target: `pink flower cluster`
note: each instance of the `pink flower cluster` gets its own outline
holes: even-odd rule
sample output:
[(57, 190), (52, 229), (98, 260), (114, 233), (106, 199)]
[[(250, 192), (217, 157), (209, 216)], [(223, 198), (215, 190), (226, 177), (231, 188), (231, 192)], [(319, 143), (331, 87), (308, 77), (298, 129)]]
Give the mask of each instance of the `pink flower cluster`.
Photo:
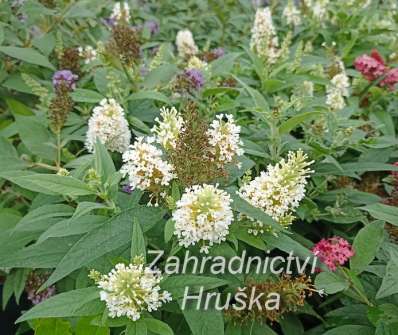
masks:
[(312, 249), (312, 253), (332, 271), (335, 271), (338, 265), (342, 265), (354, 255), (354, 251), (348, 241), (340, 237), (331, 237), (333, 238), (323, 239), (316, 244)]
[(390, 90), (394, 89), (395, 84), (398, 83), (398, 68), (390, 69), (385, 63), (384, 59), (377, 50), (372, 50), (370, 56), (365, 54), (360, 56), (355, 59), (354, 65), (357, 71), (361, 72), (364, 77), (369, 81), (373, 81), (376, 80), (382, 76), (385, 76), (383, 80), (379, 84), (379, 86), (383, 87), (387, 86)]
[(37, 292), (41, 286), (45, 283), (49, 276), (49, 273), (41, 273), (36, 271), (32, 271), (29, 275), (25, 286), (25, 290), (27, 294), (27, 298), (35, 305), (38, 304), (54, 295), (56, 292), (55, 286), (51, 286), (40, 292)]

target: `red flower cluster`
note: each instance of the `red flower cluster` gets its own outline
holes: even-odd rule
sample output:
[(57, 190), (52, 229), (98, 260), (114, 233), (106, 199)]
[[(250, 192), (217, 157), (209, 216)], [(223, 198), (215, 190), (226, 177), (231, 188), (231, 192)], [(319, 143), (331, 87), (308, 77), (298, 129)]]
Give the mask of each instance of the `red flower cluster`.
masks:
[(327, 265), (327, 266), (331, 271), (335, 271), (338, 265), (342, 265), (354, 255), (354, 251), (348, 241), (340, 237), (331, 237), (333, 238), (323, 239), (316, 244), (312, 249), (313, 254), (322, 262)]
[(372, 50), (370, 56), (365, 54), (360, 56), (355, 59), (354, 65), (357, 71), (361, 72), (364, 77), (369, 81), (373, 81), (376, 80), (382, 76), (385, 76), (383, 80), (379, 84), (380, 87), (384, 87), (387, 86), (390, 90), (394, 89), (395, 84), (398, 83), (398, 68), (390, 69), (385, 63), (384, 59), (377, 50)]

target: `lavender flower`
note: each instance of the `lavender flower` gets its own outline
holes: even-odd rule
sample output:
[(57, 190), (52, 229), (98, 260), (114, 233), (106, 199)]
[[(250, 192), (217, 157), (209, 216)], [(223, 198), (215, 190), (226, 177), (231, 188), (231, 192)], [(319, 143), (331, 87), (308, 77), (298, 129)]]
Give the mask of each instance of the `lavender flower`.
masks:
[(204, 78), (203, 74), (200, 70), (193, 68), (189, 68), (191, 69), (187, 69), (183, 72), (186, 77), (190, 82), (195, 89), (199, 89), (203, 87), (204, 83)]
[(214, 55), (216, 59), (223, 57), (225, 54), (225, 50), (223, 48), (219, 47), (214, 49), (213, 48), (212, 52)]
[(78, 79), (78, 76), (74, 74), (69, 70), (58, 70), (53, 76), (53, 85), (55, 89), (59, 88), (62, 84), (69, 88), (70, 90), (74, 90), (76, 86), (75, 84)]
[(125, 185), (122, 187), (122, 191), (125, 193), (131, 194), (133, 191), (133, 187), (129, 185)]
[(151, 35), (152, 36), (158, 33), (160, 29), (159, 30), (159, 25), (156, 21), (150, 20), (145, 22), (144, 27), (148, 29)]

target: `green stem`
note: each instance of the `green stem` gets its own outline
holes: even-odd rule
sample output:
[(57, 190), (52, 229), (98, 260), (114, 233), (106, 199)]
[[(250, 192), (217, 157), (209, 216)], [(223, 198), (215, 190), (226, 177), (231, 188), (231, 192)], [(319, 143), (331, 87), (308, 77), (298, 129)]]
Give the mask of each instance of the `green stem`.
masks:
[(126, 68), (125, 64), (121, 63), (122, 65), (123, 70), (132, 86), (133, 90), (134, 91), (135, 91), (136, 85), (134, 79), (129, 72), (127, 66)]
[(368, 299), (365, 294), (364, 294), (357, 288), (355, 286), (352, 281), (350, 277), (346, 272), (344, 268), (340, 267), (341, 271), (342, 272), (344, 277), (349, 281), (351, 287), (358, 295), (359, 296), (364, 300), (362, 301), (368, 305), (368, 306), (372, 307), (373, 305)]
[(61, 166), (61, 152), (62, 148), (61, 141), (61, 134), (60, 130), (58, 130), (56, 135), (57, 139), (57, 154), (56, 167), (59, 169)]

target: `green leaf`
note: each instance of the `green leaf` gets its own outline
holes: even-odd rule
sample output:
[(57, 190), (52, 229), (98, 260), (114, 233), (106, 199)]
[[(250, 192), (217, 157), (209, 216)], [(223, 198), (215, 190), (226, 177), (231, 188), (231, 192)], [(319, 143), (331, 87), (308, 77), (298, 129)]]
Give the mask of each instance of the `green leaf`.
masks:
[(71, 216), (74, 210), (71, 206), (60, 204), (54, 204), (52, 205), (45, 205), (35, 209), (30, 212), (21, 219), (14, 229), (14, 232), (33, 231), (44, 231), (52, 225), (60, 220), (60, 218), (69, 217)]
[(160, 66), (151, 71), (146, 77), (143, 83), (143, 86), (148, 89), (152, 89), (160, 85), (168, 83), (174, 76), (178, 71), (178, 67), (176, 65), (172, 64), (164, 64)]
[(69, 176), (64, 176), (53, 174), (31, 174), (31, 175), (15, 177), (10, 180), (22, 187), (30, 190), (36, 192), (44, 193), (50, 195), (54, 195), (58, 194), (62, 195), (75, 197), (76, 196), (81, 196), (94, 194), (90, 187), (85, 183), (73, 177)]
[(282, 134), (287, 134), (292, 130), (298, 126), (300, 124), (306, 121), (309, 121), (317, 118), (324, 113), (317, 111), (314, 112), (308, 112), (297, 115), (289, 119), (281, 124), (279, 128), (279, 133)]
[(172, 104), (171, 103), (170, 99), (168, 97), (161, 93), (156, 91), (139, 91), (141, 92), (137, 92), (130, 95), (127, 100), (133, 100), (131, 101), (140, 100), (154, 100), (162, 102), (168, 105)]
[(326, 271), (318, 274), (315, 280), (315, 285), (318, 290), (324, 290), (326, 294), (335, 294), (335, 293), (343, 291), (349, 288), (350, 284), (346, 279), (338, 275), (337, 273), (333, 272), (326, 272)]
[(104, 303), (100, 301), (99, 291), (95, 286), (81, 289), (74, 290), (58, 294), (50, 298), (35, 306), (21, 316), (16, 322), (18, 323), (29, 320), (41, 318), (61, 318), (72, 317), (89, 316), (99, 314), (104, 311)]
[(103, 185), (107, 181), (113, 176), (116, 171), (112, 158), (108, 152), (106, 148), (102, 142), (97, 138), (97, 140), (95, 144), (95, 155), (94, 153), (95, 161), (95, 169), (97, 173), (101, 176), (101, 178)]
[(140, 256), (144, 257), (145, 263), (146, 261), (146, 248), (144, 235), (141, 226), (138, 221), (137, 218), (134, 218), (133, 227), (133, 231), (131, 245), (131, 259), (135, 259), (133, 258), (137, 256), (139, 257)]
[(131, 243), (132, 229), (133, 227), (132, 222), (135, 217), (141, 225), (143, 232), (147, 231), (163, 217), (164, 211), (158, 208), (149, 208), (145, 206), (138, 206), (111, 218), (97, 229), (82, 237), (69, 251), (60, 262), (48, 280), (45, 285), (49, 286), (68, 275), (72, 272), (108, 253), (130, 243)]
[(56, 158), (55, 138), (49, 131), (42, 121), (37, 118), (38, 117), (30, 116), (15, 115), (16, 125), (17, 129), (22, 141), (27, 148), (34, 154), (44, 159), (52, 161)]
[(9, 56), (23, 61), (29, 63), (45, 67), (55, 71), (55, 67), (49, 62), (47, 58), (34, 49), (28, 48), (24, 48), (9, 46), (0, 46), (0, 51)]
[(41, 319), (34, 323), (34, 325), (35, 335), (72, 335), (71, 329), (71, 325), (69, 321), (67, 321), (59, 319)]
[(69, 93), (75, 103), (76, 102), (97, 103), (106, 97), (104, 97), (104, 96), (95, 91), (90, 90), (86, 89), (76, 88), (73, 92)]
[(386, 273), (384, 277), (381, 285), (376, 295), (376, 299), (380, 299), (388, 297), (398, 293), (398, 280), (397, 282), (398, 274), (398, 267), (397, 260), (393, 259), (392, 259), (387, 263)]
[(125, 335), (147, 335), (147, 330), (146, 319), (140, 319), (136, 321), (129, 323), (126, 329)]
[(22, 293), (25, 287), (25, 285), (30, 269), (24, 269), (18, 269), (15, 271), (15, 275), (13, 279), (14, 293), (16, 302), (19, 304), (19, 301)]
[(0, 154), (2, 159), (0, 161), (0, 171), (11, 171), (24, 169), (28, 167), (29, 165), (28, 163), (20, 159), (19, 158), (17, 153), (15, 149), (11, 143), (7, 141), (4, 137), (0, 137)]
[[(210, 309), (205, 310), (201, 309), (195, 309), (195, 306), (187, 306), (182, 311), (187, 322), (192, 332), (192, 335), (224, 335), (224, 325), (223, 316), (221, 312), (216, 310)], [(182, 306), (181, 302), (178, 303)]]
[(392, 224), (396, 226), (398, 226), (398, 207), (386, 205), (385, 204), (377, 203), (378, 204), (373, 204), (366, 206), (358, 208), (365, 211), (366, 211), (372, 216), (377, 219), (385, 221)]
[(355, 251), (355, 255), (350, 259), (350, 268), (357, 274), (361, 273), (372, 261), (375, 257), (383, 241), (384, 237), (384, 222), (376, 221), (377, 222), (370, 223), (361, 229), (356, 236), (353, 243), (353, 247)]
[(328, 331), (322, 334), (325, 335), (343, 335), (341, 334), (350, 335), (374, 335), (374, 328), (368, 327), (369, 326), (355, 325), (342, 325), (344, 326), (339, 326)]
[(251, 97), (253, 99), (254, 105), (257, 108), (262, 112), (269, 112), (269, 107), (268, 103), (262, 94), (258, 91), (250, 87), (237, 77), (233, 76), (243, 87)]
[[(161, 335), (174, 335), (174, 333), (172, 329), (165, 323), (159, 320), (152, 318), (146, 318), (144, 320), (147, 328), (150, 332)], [(141, 333), (138, 334), (141, 335)]]
[(167, 243), (172, 239), (175, 229), (175, 224), (174, 220), (170, 219), (166, 222), (165, 226), (164, 233), (165, 242)]
[(41, 234), (37, 241), (38, 244), (41, 243), (50, 238), (71, 236), (74, 235), (81, 235), (88, 232), (93, 230), (98, 227), (105, 222), (108, 218), (104, 216), (94, 215), (84, 215), (86, 216), (73, 217), (70, 219), (62, 220), (51, 226), (46, 231)]
[(94, 210), (99, 209), (108, 208), (107, 206), (101, 203), (83, 201), (79, 203), (74, 212), (72, 218), (76, 220), (78, 218), (82, 216), (86, 215)]
[(98, 327), (100, 326), (92, 325), (91, 322), (92, 318), (86, 317), (85, 318), (81, 318), (77, 323), (76, 327), (76, 331), (75, 335), (107, 335), (111, 334), (109, 328), (105, 327)]
[[(19, 250), (14, 251), (6, 257), (5, 256), (7, 249), (1, 251), (0, 263), (0, 267), (29, 268), (52, 268), (56, 266), (69, 250), (73, 244), (78, 239), (75, 237), (67, 237), (63, 238), (55, 238), (49, 239), (39, 244), (33, 244)], [(11, 236), (14, 240), (10, 240), (15, 242), (15, 237)], [(33, 237), (28, 237), (28, 241)], [(22, 234), (26, 236), (27, 232)]]
[(223, 286), (229, 283), (225, 280), (213, 277), (193, 275), (189, 275), (185, 275), (171, 276), (164, 279), (161, 284), (162, 289), (170, 292), (173, 298), (179, 298), (183, 296), (186, 287), (190, 288), (189, 289), (189, 294), (199, 292), (201, 288), (208, 290)]
[(229, 74), (233, 67), (236, 59), (242, 54), (240, 53), (229, 53), (211, 62), (211, 72), (213, 76), (219, 76), (225, 74)]

